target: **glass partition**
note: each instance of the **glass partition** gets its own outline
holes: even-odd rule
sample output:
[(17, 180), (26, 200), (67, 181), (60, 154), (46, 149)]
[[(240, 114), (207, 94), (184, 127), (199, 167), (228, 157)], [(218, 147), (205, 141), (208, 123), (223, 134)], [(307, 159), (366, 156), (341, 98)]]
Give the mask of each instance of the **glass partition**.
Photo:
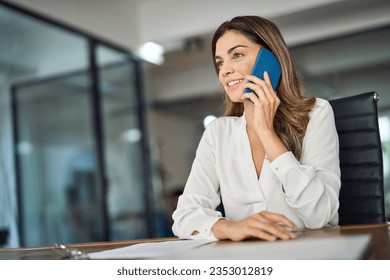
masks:
[(113, 240), (142, 238), (148, 235), (152, 208), (149, 202), (149, 194), (153, 191), (149, 188), (148, 179), (144, 175), (145, 163), (148, 159), (147, 153), (143, 148), (142, 141), (146, 141), (145, 133), (141, 125), (139, 113), (140, 112), (139, 99), (136, 84), (137, 73), (134, 64), (129, 63), (130, 56), (100, 45), (97, 50), (100, 91), (102, 110), (102, 124), (104, 128), (104, 156), (107, 173), (107, 204), (110, 223), (110, 235)]
[(19, 178), (19, 196), (22, 240), (27, 245), (55, 243), (70, 243), (104, 239), (103, 207), (99, 202), (102, 194), (96, 176), (96, 170), (93, 135), (91, 124), (91, 112), (89, 92), (89, 78), (84, 72), (51, 80), (39, 81), (23, 86), (19, 86), (14, 89), (17, 126), (17, 151)]
[(0, 4), (0, 36), (5, 39), (0, 40), (0, 122), (1, 126), (0, 143), (2, 158), (0, 177), (0, 201), (8, 201), (0, 204), (0, 231), (9, 233), (4, 245), (10, 247), (48, 245), (56, 243), (69, 243), (154, 237), (152, 190), (148, 181), (148, 156), (140, 93), (141, 73), (135, 69), (136, 61), (128, 51), (104, 43), (70, 28), (9, 6)]

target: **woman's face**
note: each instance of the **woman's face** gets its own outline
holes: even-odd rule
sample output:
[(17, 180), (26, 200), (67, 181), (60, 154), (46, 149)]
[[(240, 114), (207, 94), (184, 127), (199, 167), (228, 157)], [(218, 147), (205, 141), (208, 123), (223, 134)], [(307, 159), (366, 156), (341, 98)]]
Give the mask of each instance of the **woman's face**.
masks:
[(239, 32), (234, 30), (231, 30), (224, 33), (216, 42), (216, 47), (215, 62), (219, 70), (219, 80), (232, 102), (242, 102), (240, 98), (245, 88), (243, 83), (245, 75), (250, 74), (261, 46), (251, 41)]

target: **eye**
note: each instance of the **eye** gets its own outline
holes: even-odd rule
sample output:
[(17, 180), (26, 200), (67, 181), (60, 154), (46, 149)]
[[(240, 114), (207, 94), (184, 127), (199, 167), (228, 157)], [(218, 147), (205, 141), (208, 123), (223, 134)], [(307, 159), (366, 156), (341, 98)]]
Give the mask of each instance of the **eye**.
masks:
[(233, 55), (233, 59), (238, 59), (242, 57), (244, 55), (241, 53), (234, 53)]
[(216, 68), (220, 70), (223, 64), (222, 61), (217, 61), (215, 62)]

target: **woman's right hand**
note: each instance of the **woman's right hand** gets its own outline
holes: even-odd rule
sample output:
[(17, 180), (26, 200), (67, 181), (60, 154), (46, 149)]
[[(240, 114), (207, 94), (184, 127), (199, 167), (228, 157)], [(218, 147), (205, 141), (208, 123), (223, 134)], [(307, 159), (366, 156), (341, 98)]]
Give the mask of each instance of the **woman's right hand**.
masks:
[(265, 211), (262, 211), (242, 220), (236, 221), (231, 221), (223, 219), (218, 220), (212, 227), (212, 231), (215, 237), (221, 240), (228, 239), (235, 241), (239, 241), (250, 238), (256, 238), (274, 242), (277, 239), (287, 240), (296, 238), (295, 234), (291, 232), (288, 228), (292, 229), (296, 229), (295, 224), (283, 215)]

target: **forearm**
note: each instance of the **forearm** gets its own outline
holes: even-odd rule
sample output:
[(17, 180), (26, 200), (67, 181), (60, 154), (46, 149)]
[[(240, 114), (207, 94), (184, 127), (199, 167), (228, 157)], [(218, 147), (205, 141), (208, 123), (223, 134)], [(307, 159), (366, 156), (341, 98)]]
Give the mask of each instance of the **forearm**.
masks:
[(338, 173), (329, 169), (300, 164), (291, 153), (286, 153), (275, 160), (269, 165), (282, 184), (286, 201), (289, 205), (299, 215), (306, 227), (313, 228), (321, 227), (334, 220), (338, 207), (338, 196), (340, 181)]
[(281, 141), (274, 131), (270, 130), (266, 130), (266, 131), (262, 130), (264, 131), (256, 131), (256, 133), (260, 140), (267, 155), (269, 160), (272, 162), (272, 161), (288, 151), (284, 144)]
[[(306, 227), (311, 228), (320, 228), (328, 224), (336, 224), (337, 212), (339, 206), (338, 193), (336, 186), (338, 185), (336, 181), (332, 183), (327, 180), (326, 181), (317, 174), (315, 174), (309, 181), (302, 180), (300, 181), (285, 187), (286, 193), (287, 203), (296, 210), (297, 213), (301, 218)], [(294, 173), (288, 176), (294, 177)]]

